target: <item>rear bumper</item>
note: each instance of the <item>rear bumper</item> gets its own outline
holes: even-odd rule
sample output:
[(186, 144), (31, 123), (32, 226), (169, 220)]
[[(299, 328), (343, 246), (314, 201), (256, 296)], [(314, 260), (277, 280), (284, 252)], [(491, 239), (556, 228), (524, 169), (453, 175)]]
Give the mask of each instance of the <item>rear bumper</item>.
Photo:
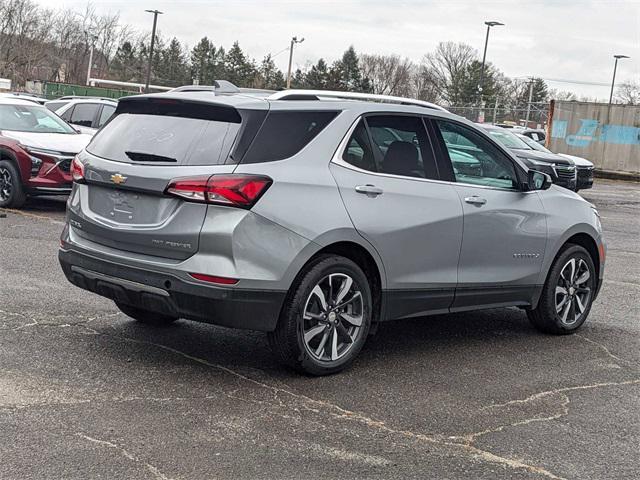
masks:
[(69, 249), (59, 249), (59, 261), (67, 279), (76, 286), (121, 303), (156, 312), (181, 318), (235, 328), (268, 331), (274, 331), (286, 292), (216, 287), (191, 283), (169, 274), (145, 270), (101, 259)]

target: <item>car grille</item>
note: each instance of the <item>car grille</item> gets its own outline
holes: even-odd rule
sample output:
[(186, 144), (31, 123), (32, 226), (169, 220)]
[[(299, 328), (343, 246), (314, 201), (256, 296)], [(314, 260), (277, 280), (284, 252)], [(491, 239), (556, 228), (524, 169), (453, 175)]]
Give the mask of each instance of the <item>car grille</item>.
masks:
[(578, 168), (577, 171), (577, 177), (578, 181), (583, 182), (588, 182), (593, 180), (594, 172), (593, 173), (593, 168), (589, 167), (584, 167), (586, 168)]
[(556, 166), (556, 173), (559, 179), (567, 180), (571, 180), (575, 178), (575, 176), (576, 172), (574, 167), (570, 168), (568, 168), (560, 166)]

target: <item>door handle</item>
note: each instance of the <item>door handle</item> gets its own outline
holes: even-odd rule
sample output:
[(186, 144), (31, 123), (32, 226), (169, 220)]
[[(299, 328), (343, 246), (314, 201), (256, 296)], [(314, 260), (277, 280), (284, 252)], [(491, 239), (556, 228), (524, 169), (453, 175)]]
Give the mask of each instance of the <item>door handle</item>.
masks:
[(359, 185), (355, 187), (355, 191), (358, 193), (365, 194), (368, 196), (372, 196), (374, 197), (379, 195), (383, 193), (383, 189), (375, 186), (373, 185), (368, 184), (366, 185)]
[(483, 205), (487, 203), (487, 199), (483, 198), (473, 195), (475, 196), (467, 197), (463, 200), (467, 203), (477, 205)]

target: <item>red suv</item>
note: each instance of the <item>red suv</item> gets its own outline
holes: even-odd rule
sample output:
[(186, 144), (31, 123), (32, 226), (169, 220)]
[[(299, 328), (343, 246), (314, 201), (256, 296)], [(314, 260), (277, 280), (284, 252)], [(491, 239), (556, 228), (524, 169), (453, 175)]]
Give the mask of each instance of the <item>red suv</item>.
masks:
[(91, 139), (90, 135), (78, 133), (75, 129), (45, 107), (24, 100), (0, 98), (0, 207), (20, 208), (29, 195), (49, 195), (68, 194), (71, 189), (72, 178), (70, 168), (73, 157), (85, 147)]

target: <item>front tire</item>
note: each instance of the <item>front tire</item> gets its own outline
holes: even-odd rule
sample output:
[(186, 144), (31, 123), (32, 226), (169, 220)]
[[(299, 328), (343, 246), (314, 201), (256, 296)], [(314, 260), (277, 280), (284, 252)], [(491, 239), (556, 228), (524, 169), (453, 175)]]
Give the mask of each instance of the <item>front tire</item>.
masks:
[(6, 160), (0, 160), (0, 207), (11, 208), (18, 208), (22, 207), (26, 200), (26, 196), (19, 171), (13, 162)]
[(551, 268), (537, 307), (527, 312), (528, 318), (535, 328), (545, 333), (563, 335), (574, 333), (583, 325), (588, 316), (596, 290), (596, 273), (593, 261), (586, 249), (578, 245), (568, 244), (561, 251), (554, 262)]
[(116, 306), (126, 315), (139, 322), (147, 325), (156, 326), (166, 326), (171, 324), (177, 320), (178, 318), (167, 315), (165, 315), (131, 306), (123, 304), (119, 302), (115, 302)]
[(300, 372), (318, 376), (336, 373), (348, 367), (354, 360), (364, 345), (370, 328), (372, 315), (372, 294), (367, 278), (359, 266), (347, 258), (335, 255), (323, 255), (307, 266), (298, 276), (288, 294), (275, 330), (268, 333), (268, 340), (274, 353), (282, 363)]

